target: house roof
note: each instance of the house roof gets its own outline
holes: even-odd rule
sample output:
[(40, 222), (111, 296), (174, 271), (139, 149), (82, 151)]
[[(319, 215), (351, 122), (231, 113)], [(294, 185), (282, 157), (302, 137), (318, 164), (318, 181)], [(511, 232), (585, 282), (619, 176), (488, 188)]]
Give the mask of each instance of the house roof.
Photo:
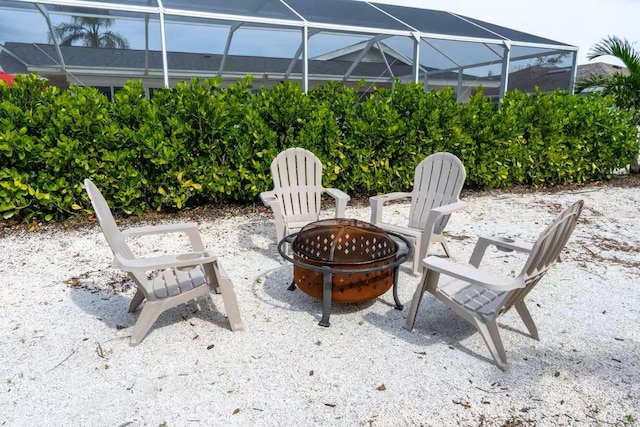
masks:
[[(149, 70), (162, 71), (162, 56), (160, 51), (149, 51), (147, 56), (144, 50), (117, 49), (70, 46), (60, 46), (67, 68), (105, 70), (110, 70), (116, 75), (117, 71), (130, 70), (144, 70), (147, 58)], [(61, 70), (53, 44), (6, 42), (0, 56), (0, 65), (6, 68), (8, 72), (54, 71)], [(218, 54), (175, 52), (167, 52), (168, 66), (174, 76), (191, 74), (200, 75), (216, 75), (221, 65), (223, 56)], [(250, 56), (231, 55), (226, 58), (224, 73), (236, 75), (255, 74), (284, 74), (291, 63), (291, 59)], [(313, 76), (343, 76), (351, 65), (352, 61), (332, 60), (309, 60), (309, 73)], [(363, 62), (357, 65), (352, 75), (352, 79), (362, 78), (387, 80), (391, 78), (385, 63)], [(395, 76), (410, 74), (412, 67), (406, 63), (394, 62), (390, 66)], [(301, 61), (297, 61), (292, 72), (300, 75), (302, 66)]]
[(569, 89), (571, 69), (565, 67), (561, 68), (555, 67), (532, 66), (524, 69), (509, 73), (508, 90), (518, 89), (522, 92), (535, 92), (536, 86), (545, 92), (557, 89)]
[[(569, 88), (571, 69), (566, 67), (554, 67), (532, 66), (509, 73), (508, 90), (518, 89), (523, 92), (533, 93), (538, 88), (544, 92), (548, 92), (558, 89), (565, 89)], [(578, 65), (577, 68), (576, 79), (584, 78), (591, 74), (607, 76), (610, 76), (617, 72), (627, 75), (629, 71), (624, 67), (606, 63), (600, 62)], [(498, 95), (498, 88), (485, 88), (484, 93), (487, 95)]]
[(25, 74), (29, 72), (26, 65), (18, 59), (13, 56), (8, 52), (6, 52), (0, 49), (0, 69), (8, 73), (15, 74)]
[(592, 75), (595, 76), (602, 76), (606, 77), (611, 76), (616, 73), (620, 73), (624, 75), (628, 75), (630, 73), (626, 67), (602, 62), (597, 62), (595, 63), (584, 64), (578, 66), (577, 75), (577, 79), (588, 77)]

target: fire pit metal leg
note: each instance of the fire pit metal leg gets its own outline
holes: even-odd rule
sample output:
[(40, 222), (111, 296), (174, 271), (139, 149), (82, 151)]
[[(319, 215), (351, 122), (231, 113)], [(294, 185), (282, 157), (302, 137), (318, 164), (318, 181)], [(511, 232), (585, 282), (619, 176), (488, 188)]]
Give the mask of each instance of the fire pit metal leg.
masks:
[(332, 300), (332, 290), (333, 274), (328, 272), (323, 272), (323, 310), (322, 317), (319, 323), (320, 326), (329, 327), (330, 325), (329, 319), (331, 310)]
[(398, 310), (402, 310), (403, 306), (400, 301), (398, 295), (398, 283), (399, 269), (399, 265), (394, 268), (393, 290), (393, 296), (395, 303), (395, 308)]

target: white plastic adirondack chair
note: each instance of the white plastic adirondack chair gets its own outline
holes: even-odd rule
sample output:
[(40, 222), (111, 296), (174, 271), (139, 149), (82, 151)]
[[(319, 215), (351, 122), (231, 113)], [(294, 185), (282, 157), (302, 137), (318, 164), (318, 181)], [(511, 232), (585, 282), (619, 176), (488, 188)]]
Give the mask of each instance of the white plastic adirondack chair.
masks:
[[(431, 244), (438, 243), (442, 245), (447, 256), (451, 254), (442, 234), (452, 212), (465, 208), (468, 204), (460, 201), (459, 197), (466, 177), (466, 173), (462, 162), (454, 155), (450, 153), (435, 153), (424, 159), (416, 168), (414, 178), (414, 186), (411, 192), (397, 192), (371, 197), (371, 223), (383, 229), (402, 234), (413, 240), (414, 244), (413, 252), (414, 256), (413, 267), (414, 274), (420, 271), (421, 262), (426, 256)], [(403, 198), (411, 198), (411, 205), (407, 226), (399, 226), (383, 222), (383, 207), (386, 202)]]
[(344, 217), (346, 205), (350, 198), (347, 194), (338, 189), (322, 187), (322, 165), (319, 159), (311, 152), (302, 148), (290, 148), (278, 154), (271, 164), (271, 171), (275, 189), (260, 193), (261, 199), (265, 205), (271, 207), (275, 218), (277, 242), (281, 241), (285, 236), (299, 231), (309, 223), (318, 220), (321, 208), (321, 194), (325, 192), (336, 200), (335, 217), (340, 218)]
[[(542, 233), (533, 245), (499, 237), (480, 237), (467, 265), (458, 264), (447, 259), (431, 256), (424, 261), (424, 273), (413, 297), (405, 327), (408, 331), (413, 328), (417, 311), (425, 290), (430, 292), (478, 329), (498, 366), (505, 371), (507, 364), (506, 354), (497, 327), (497, 318), (514, 307), (522, 319), (532, 338), (539, 340), (538, 331), (526, 305), (524, 299), (550, 268), (559, 258), (561, 252), (572, 233), (582, 209), (583, 200), (576, 202), (559, 215)], [(529, 253), (528, 260), (519, 275), (515, 277), (501, 277), (479, 269), (486, 250), (491, 245), (495, 245), (499, 250)]]
[[(159, 315), (166, 310), (217, 290), (221, 292), (226, 312), (233, 331), (243, 330), (243, 326), (232, 282), (226, 275), (214, 256), (205, 249), (196, 224), (192, 223), (140, 227), (120, 231), (103, 196), (97, 188), (89, 179), (85, 179), (84, 184), (105, 237), (114, 255), (114, 266), (127, 272), (137, 286), (137, 291), (129, 307), (129, 312), (133, 312), (145, 301), (142, 311), (133, 329), (130, 340), (130, 345), (134, 346), (140, 343)], [(169, 255), (146, 258), (136, 258), (126, 241), (128, 237), (163, 233), (185, 233), (189, 238), (193, 252), (176, 255)], [(146, 274), (151, 271), (157, 272), (150, 280)]]

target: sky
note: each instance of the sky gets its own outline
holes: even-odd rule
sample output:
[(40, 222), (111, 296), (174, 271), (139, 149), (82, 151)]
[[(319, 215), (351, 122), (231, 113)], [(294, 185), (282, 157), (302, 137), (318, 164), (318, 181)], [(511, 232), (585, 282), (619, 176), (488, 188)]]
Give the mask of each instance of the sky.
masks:
[(615, 35), (635, 43), (636, 50), (640, 50), (640, 0), (484, 0), (480, 1), (468, 0), (375, 0), (379, 3), (384, 3), (449, 11), (495, 24), (500, 25), (579, 47), (578, 64), (599, 61), (620, 64), (620, 62), (610, 57), (589, 61), (586, 56), (591, 47), (605, 37)]
[[(640, 0), (522, 0), (518, 1), (492, 0), (475, 1), (471, 0), (376, 0), (377, 2), (449, 11), (579, 47), (578, 64), (588, 63), (587, 54), (591, 47), (606, 36), (613, 35), (626, 38), (640, 51)], [(168, 50), (174, 50), (219, 53), (224, 46), (226, 30), (207, 28), (188, 28), (175, 26), (167, 29)], [(42, 16), (37, 13), (22, 13), (0, 10), (0, 41), (47, 42), (46, 29)], [(280, 48), (278, 56), (290, 56), (296, 49), (299, 42), (299, 36), (284, 35), (273, 31), (265, 36), (239, 32), (231, 48), (231, 54), (258, 55), (267, 49), (276, 46)], [(116, 29), (132, 42), (132, 48), (144, 48), (140, 36), (144, 31), (141, 22), (127, 21), (118, 21)], [(317, 35), (310, 42), (311, 55), (327, 52), (341, 46), (329, 37)], [(68, 16), (54, 16), (53, 24), (69, 20)], [(597, 61), (620, 64), (614, 58), (606, 57)], [(152, 40), (152, 49), (159, 49), (159, 36)], [(354, 37), (350, 44), (363, 40)], [(159, 34), (158, 28), (151, 30)]]

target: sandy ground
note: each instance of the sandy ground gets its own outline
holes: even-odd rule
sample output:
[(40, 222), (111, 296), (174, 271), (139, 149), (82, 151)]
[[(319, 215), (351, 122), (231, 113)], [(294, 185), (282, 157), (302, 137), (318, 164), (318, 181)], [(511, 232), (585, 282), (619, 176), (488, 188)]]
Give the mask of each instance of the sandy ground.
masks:
[[(466, 196), (470, 208), (453, 216), (447, 229), (455, 260), (466, 261), (479, 234), (498, 234), (531, 241), (559, 211), (577, 199), (585, 199), (585, 210), (562, 259), (526, 299), (540, 332), (540, 342), (530, 338), (515, 311), (501, 318), (500, 328), (510, 365), (506, 373), (496, 367), (476, 330), (430, 296), (425, 295), (413, 332), (403, 329), (409, 303), (420, 277), (412, 275), (410, 262), (401, 267), (399, 293), (405, 310), (394, 310), (391, 292), (367, 303), (334, 305), (329, 329), (318, 326), (322, 305), (302, 292), (286, 290), (293, 270), (276, 252), (274, 227), (267, 211), (217, 218), (196, 216), (207, 247), (214, 251), (233, 280), (246, 330), (231, 333), (219, 295), (164, 312), (139, 347), (130, 347), (127, 339), (138, 315), (126, 313), (135, 289), (125, 274), (111, 267), (111, 253), (96, 223), (68, 229), (59, 226), (1, 231), (0, 246), (0, 426), (247, 426), (286, 426), (301, 425), (374, 426), (454, 425), (475, 426), (638, 425), (640, 416), (640, 225), (640, 188), (607, 188), (516, 194), (495, 192)], [(186, 239), (163, 235), (130, 242), (142, 254), (187, 251)], [(485, 268), (504, 274), (518, 273), (525, 258), (508, 253), (489, 251)], [(399, 222), (408, 211), (407, 203), (388, 207), (389, 216)], [(346, 216), (368, 220), (369, 207), (349, 207)]]

